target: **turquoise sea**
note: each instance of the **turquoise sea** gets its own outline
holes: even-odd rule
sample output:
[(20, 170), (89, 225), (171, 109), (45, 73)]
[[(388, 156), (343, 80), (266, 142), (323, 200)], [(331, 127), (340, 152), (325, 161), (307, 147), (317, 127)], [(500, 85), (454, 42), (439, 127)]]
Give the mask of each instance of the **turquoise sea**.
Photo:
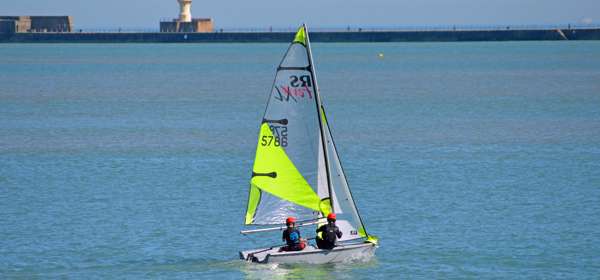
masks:
[(600, 272), (600, 42), (590, 42), (530, 42), (313, 44), (313, 49), (324, 104), (355, 199), (369, 231), (382, 241), (374, 259), (365, 263), (312, 266), (249, 265), (238, 260), (237, 251), (280, 242), (280, 232), (251, 237), (240, 236), (259, 125), (277, 65), (288, 44), (0, 44), (0, 279), (72, 278), (89, 279), (207, 278), (212, 279), (440, 279), (598, 279)]

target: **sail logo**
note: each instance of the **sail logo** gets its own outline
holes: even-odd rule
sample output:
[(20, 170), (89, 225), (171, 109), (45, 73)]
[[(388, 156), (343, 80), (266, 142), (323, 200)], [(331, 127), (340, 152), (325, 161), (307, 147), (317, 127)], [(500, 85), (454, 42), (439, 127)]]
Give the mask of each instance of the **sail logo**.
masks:
[(291, 76), (290, 77), (290, 86), (295, 88), (300, 87), (312, 87), (312, 85), (311, 80), (309, 75), (305, 75), (299, 76), (293, 75)]
[(290, 81), (289, 85), (281, 86), (275, 86), (276, 93), (274, 94), (274, 98), (282, 102), (284, 101), (289, 102), (292, 100), (297, 103), (299, 98), (300, 99), (306, 98), (311, 99), (313, 98), (313, 93), (311, 90), (312, 84), (311, 79), (309, 75), (304, 75), (300, 76), (292, 75), (290, 77)]

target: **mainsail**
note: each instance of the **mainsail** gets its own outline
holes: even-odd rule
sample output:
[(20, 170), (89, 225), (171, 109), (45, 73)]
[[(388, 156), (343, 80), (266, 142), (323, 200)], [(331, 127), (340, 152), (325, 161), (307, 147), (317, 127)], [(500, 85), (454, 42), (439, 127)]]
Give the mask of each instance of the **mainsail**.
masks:
[(302, 25), (278, 67), (273, 86), (261, 124), (252, 175), (245, 221), (245, 225), (280, 225), (289, 215), (305, 221), (314, 221), (334, 211), (338, 217), (337, 224), (343, 232), (342, 240), (348, 240), (368, 237), (355, 205), (342, 168), (320, 98), (306, 27)]

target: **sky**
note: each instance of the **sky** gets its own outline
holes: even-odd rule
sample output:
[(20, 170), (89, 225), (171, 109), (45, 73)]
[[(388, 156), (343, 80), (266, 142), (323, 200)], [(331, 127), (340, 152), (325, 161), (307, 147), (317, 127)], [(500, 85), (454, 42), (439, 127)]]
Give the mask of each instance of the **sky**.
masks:
[[(221, 0), (217, 1), (193, 0), (192, 7), (192, 17), (212, 17), (217, 28), (237, 28), (268, 27), (281, 28), (294, 27), (304, 22), (313, 27), (390, 27), (470, 25), (486, 26), (493, 25), (535, 25), (576, 24), (587, 23), (600, 24), (600, 0), (415, 0), (411, 1), (397, 0), (308, 0), (301, 1), (267, 0), (246, 1), (242, 0)], [(16, 1), (0, 0), (0, 15), (71, 15), (76, 28), (157, 28), (160, 20), (178, 17), (179, 9), (177, 0), (20, 0)]]

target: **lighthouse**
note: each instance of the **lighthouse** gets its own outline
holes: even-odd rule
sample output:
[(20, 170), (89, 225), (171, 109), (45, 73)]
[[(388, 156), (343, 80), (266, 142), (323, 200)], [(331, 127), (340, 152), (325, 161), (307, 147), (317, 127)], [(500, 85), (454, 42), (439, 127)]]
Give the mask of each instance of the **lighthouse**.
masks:
[(192, 22), (191, 9), (192, 0), (177, 0), (180, 6), (180, 9), (179, 22)]
[[(179, 5), (179, 18), (174, 18), (170, 21), (160, 21), (160, 32), (170, 32), (172, 33), (179, 32), (183, 33), (212, 32), (214, 28), (212, 18), (192, 18), (191, 12), (191, 8), (192, 0), (176, 0)], [(187, 35), (185, 35), (186, 41), (187, 39)]]

